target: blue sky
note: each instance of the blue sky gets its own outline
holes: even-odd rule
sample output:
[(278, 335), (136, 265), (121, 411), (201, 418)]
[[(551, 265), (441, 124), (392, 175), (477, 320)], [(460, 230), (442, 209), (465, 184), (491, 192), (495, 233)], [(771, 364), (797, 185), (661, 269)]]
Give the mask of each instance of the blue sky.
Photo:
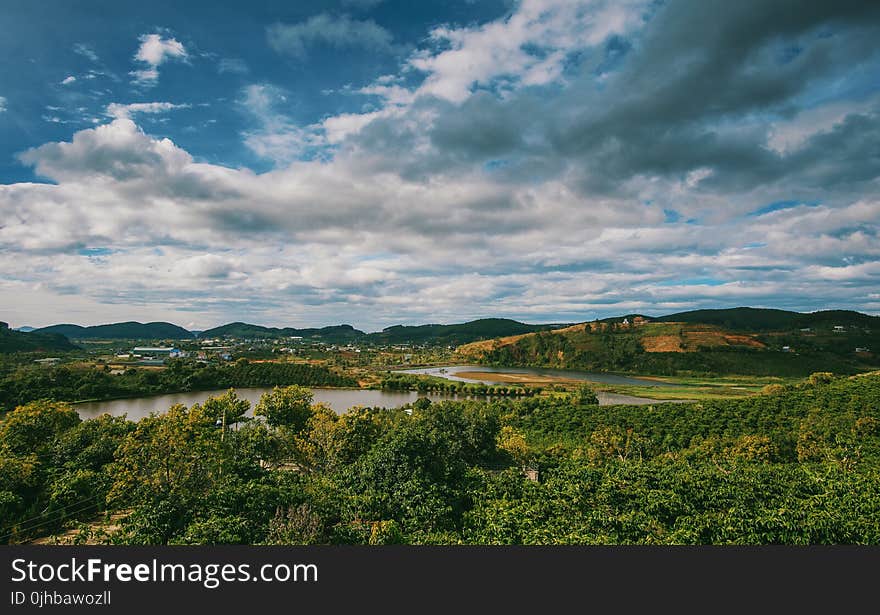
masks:
[(30, 2), (12, 0), (0, 6), (0, 301), (12, 326), (163, 319), (200, 329), (233, 320), (292, 326), (350, 323), (370, 331), (395, 323), (450, 322), (491, 315), (537, 322), (571, 322), (628, 312), (656, 314), (695, 308), (747, 305), (806, 310), (844, 308), (880, 314), (880, 160), (880, 15), (874, 3), (725, 2), (562, 0), (483, 1), (159, 2)]

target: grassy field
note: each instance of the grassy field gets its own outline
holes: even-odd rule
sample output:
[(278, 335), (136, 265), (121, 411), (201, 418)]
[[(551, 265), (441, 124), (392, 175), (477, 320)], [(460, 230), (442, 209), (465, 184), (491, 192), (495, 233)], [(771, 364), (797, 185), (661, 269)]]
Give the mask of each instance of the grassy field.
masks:
[(754, 376), (726, 376), (711, 378), (681, 377), (671, 377), (655, 378), (675, 386), (652, 387), (648, 386), (595, 384), (594, 389), (609, 392), (658, 399), (687, 399), (700, 400), (716, 398), (735, 398), (759, 393), (767, 385), (774, 384), (785, 385), (801, 382), (803, 378), (758, 377)]
[[(597, 391), (664, 400), (678, 400), (682, 399), (699, 400), (718, 398), (734, 398), (757, 394), (766, 386), (772, 384), (786, 385), (801, 382), (804, 378), (789, 378), (758, 376), (690, 377), (658, 377), (640, 376), (640, 377), (664, 382), (673, 386), (660, 386), (617, 384), (591, 382), (590, 385)], [(518, 373), (481, 372), (477, 370), (466, 372), (458, 372), (456, 376), (478, 380), (490, 380), (525, 386), (545, 388), (545, 394), (551, 394), (556, 389), (572, 390), (584, 381), (547, 375), (535, 376)]]

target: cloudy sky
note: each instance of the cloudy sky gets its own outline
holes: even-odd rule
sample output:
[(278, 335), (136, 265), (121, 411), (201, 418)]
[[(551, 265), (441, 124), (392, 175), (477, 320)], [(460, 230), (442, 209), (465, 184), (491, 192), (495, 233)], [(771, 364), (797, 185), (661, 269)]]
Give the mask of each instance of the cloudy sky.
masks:
[(399, 323), (452, 322), (491, 315), (536, 322), (573, 322), (630, 312), (659, 314), (693, 308), (747, 305), (802, 310), (841, 308), (880, 314), (880, 2), (563, 0), (387, 0), (194, 2), (113, 0), (88, 2), (5, 0), (0, 7), (0, 316), (14, 326), (160, 319), (199, 329), (234, 320), (289, 327), (349, 323), (368, 331)]

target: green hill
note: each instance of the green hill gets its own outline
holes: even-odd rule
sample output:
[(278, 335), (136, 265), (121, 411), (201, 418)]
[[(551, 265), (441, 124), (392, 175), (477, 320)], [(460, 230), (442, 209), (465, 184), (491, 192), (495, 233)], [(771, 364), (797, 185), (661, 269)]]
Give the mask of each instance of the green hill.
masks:
[(387, 328), (380, 332), (369, 334), (368, 340), (378, 343), (425, 343), (429, 342), (447, 344), (464, 344), (475, 341), (548, 330), (568, 326), (564, 324), (531, 325), (508, 319), (486, 318), (459, 324), (446, 325), (436, 324), (413, 326), (398, 325)]
[(287, 327), (285, 328), (267, 327), (239, 322), (234, 322), (201, 332), (198, 337), (207, 338), (228, 337), (246, 339), (270, 339), (286, 337), (300, 337), (331, 342), (346, 342), (361, 338), (365, 335), (363, 331), (358, 330), (347, 324), (317, 328), (309, 328), (299, 329)]
[(712, 375), (733, 374), (750, 375), (803, 376), (819, 371), (849, 374), (875, 369), (880, 365), (877, 354), (880, 347), (880, 318), (850, 311), (830, 311), (807, 314), (748, 308), (737, 308), (729, 310), (703, 310), (650, 318), (634, 315), (601, 320), (550, 331), (498, 338), (459, 346), (458, 353), (462, 360), (505, 366), (526, 366), (663, 375)]
[(25, 352), (59, 352), (75, 350), (78, 348), (65, 337), (57, 334), (15, 331), (8, 328), (8, 324), (0, 321), (0, 353)]
[(158, 322), (142, 323), (131, 321), (119, 323), (84, 327), (72, 324), (64, 324), (54, 325), (34, 330), (35, 333), (49, 333), (62, 335), (70, 339), (145, 339), (189, 339), (194, 336), (185, 329), (176, 325), (165, 322)]
[(742, 331), (782, 331), (806, 328), (818, 328), (831, 329), (835, 326), (866, 328), (880, 328), (880, 317), (868, 315), (853, 311), (837, 310), (819, 311), (811, 313), (801, 313), (783, 310), (739, 307), (728, 309), (697, 310), (673, 314), (650, 319), (660, 322), (682, 322), (718, 325), (727, 329)]

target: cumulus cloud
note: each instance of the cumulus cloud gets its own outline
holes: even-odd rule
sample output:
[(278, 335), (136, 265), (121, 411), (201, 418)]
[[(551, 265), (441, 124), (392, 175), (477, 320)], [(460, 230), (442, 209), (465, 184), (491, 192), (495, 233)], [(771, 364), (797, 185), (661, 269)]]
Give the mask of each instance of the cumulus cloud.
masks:
[(62, 85), (68, 85), (75, 82), (77, 80), (75, 76), (71, 75), (69, 76), (68, 76), (64, 79), (61, 82)]
[(139, 37), (140, 43), (138, 50), (134, 56), (134, 60), (145, 64), (147, 68), (139, 69), (129, 73), (134, 78), (134, 82), (140, 85), (153, 85), (158, 81), (159, 75), (158, 67), (169, 60), (185, 60), (188, 56), (185, 46), (174, 38), (165, 38), (159, 34), (144, 34)]
[(0, 96), (0, 113), (4, 113), (7, 109), (7, 100), (4, 96)]
[[(650, 313), (745, 304), (793, 309), (846, 308), (880, 312), (880, 169), (875, 152), (880, 135), (879, 99), (859, 77), (879, 67), (877, 7), (860, 3), (615, 3), (524, 0), (502, 19), (478, 26), (436, 29), (433, 42), (406, 61), (403, 71), (352, 91), (381, 101), (359, 113), (337, 114), (301, 127), (286, 114), (288, 92), (266, 83), (246, 87), (239, 101), (255, 122), (241, 137), (254, 152), (278, 162), (267, 174), (199, 162), (181, 145), (146, 133), (135, 122), (139, 114), (171, 111), (174, 103), (139, 103), (108, 108), (112, 122), (24, 152), (20, 159), (53, 183), (0, 185), (0, 301), (28, 291), (44, 300), (67, 292), (76, 308), (111, 315), (127, 302), (155, 306), (157, 316), (188, 323), (197, 312), (203, 326), (245, 317), (284, 325), (348, 322), (370, 329), (400, 322), (438, 322), (490, 315), (549, 321), (576, 321), (635, 311)], [(330, 40), (294, 36), (303, 45)], [(100, 259), (87, 249), (108, 248)]]
[(267, 29), (267, 37), (269, 45), (278, 52), (286, 54), (298, 59), (303, 59), (307, 56), (309, 47), (314, 44), (319, 44), (342, 49), (361, 48), (376, 52), (389, 52), (393, 50), (393, 38), (391, 33), (371, 20), (357, 20), (345, 15), (337, 17), (322, 13), (312, 17), (305, 21), (294, 24), (275, 23)]

